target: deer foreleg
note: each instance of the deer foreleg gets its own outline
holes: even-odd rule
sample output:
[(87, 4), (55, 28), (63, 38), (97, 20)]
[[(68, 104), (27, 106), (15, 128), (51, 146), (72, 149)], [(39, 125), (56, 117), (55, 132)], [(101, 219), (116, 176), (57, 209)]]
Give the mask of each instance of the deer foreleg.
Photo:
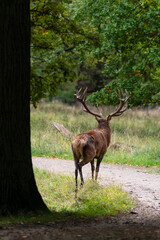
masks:
[(89, 163), (91, 163), (91, 167), (92, 175), (92, 180), (94, 180), (94, 174), (95, 168), (94, 163), (94, 159)]
[(98, 176), (101, 160), (102, 162), (103, 157), (101, 157), (97, 159), (96, 172), (95, 180), (99, 179), (98, 178)]
[(79, 159), (74, 153), (73, 151), (74, 156), (75, 168), (75, 182), (76, 186), (75, 193), (75, 197), (77, 197), (78, 185), (78, 170), (79, 166), (78, 168)]
[(81, 186), (83, 186), (84, 182), (82, 171), (82, 166), (85, 165), (83, 161), (81, 161), (78, 165), (79, 172), (80, 174), (81, 182)]
[(75, 177), (76, 187), (76, 191), (78, 188), (78, 169), (76, 167), (75, 172)]

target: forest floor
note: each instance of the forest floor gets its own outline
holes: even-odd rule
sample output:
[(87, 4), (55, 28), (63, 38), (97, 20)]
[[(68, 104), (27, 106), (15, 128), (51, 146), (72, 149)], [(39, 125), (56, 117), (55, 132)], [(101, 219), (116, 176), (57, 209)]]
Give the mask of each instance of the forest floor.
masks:
[[(36, 240), (68, 240), (77, 239), (94, 240), (117, 239), (121, 240), (128, 239), (160, 239), (160, 192), (159, 188), (160, 184), (160, 176), (157, 172), (157, 168), (132, 167), (130, 166), (107, 164), (101, 164), (99, 176), (99, 182), (104, 185), (112, 183), (122, 186), (122, 189), (128, 193), (135, 201), (137, 205), (133, 210), (128, 213), (119, 214), (115, 216), (101, 217), (97, 217), (96, 219), (88, 220), (70, 221), (61, 223), (55, 222), (41, 223), (14, 225), (0, 228), (0, 240), (21, 240), (19, 239)], [(62, 172), (70, 175), (74, 175), (74, 165), (73, 161), (47, 158), (33, 158), (33, 166), (45, 170), (57, 172)], [(90, 166), (88, 163), (83, 169), (85, 179), (91, 176)]]

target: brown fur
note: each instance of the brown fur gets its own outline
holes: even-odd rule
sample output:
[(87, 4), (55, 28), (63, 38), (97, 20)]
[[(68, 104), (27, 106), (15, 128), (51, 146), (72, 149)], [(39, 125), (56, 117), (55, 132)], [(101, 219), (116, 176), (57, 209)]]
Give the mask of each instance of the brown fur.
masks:
[[(75, 137), (75, 138), (72, 143), (72, 148), (74, 159), (76, 169), (75, 171), (76, 181), (76, 185), (77, 187), (77, 182), (78, 170), (79, 170), (81, 178), (81, 184), (82, 186), (84, 181), (83, 179), (82, 170), (82, 166), (90, 162), (91, 163), (92, 177), (94, 180), (94, 173), (95, 169), (94, 164), (94, 160), (96, 157), (97, 161), (96, 170), (96, 174), (95, 179), (97, 179), (99, 170), (100, 164), (105, 154), (110, 143), (111, 136), (110, 123), (110, 119), (108, 118), (100, 118), (102, 119), (96, 118), (97, 122), (98, 120), (98, 125), (95, 129), (81, 133)], [(80, 159), (82, 159), (81, 163)]]
[[(79, 171), (81, 179), (81, 186), (84, 183), (82, 171), (82, 167), (86, 164), (90, 162), (91, 164), (92, 175), (92, 179), (94, 179), (94, 173), (95, 169), (94, 164), (94, 159), (97, 158), (96, 173), (95, 179), (97, 179), (99, 170), (100, 164), (105, 154), (110, 143), (111, 137), (110, 121), (112, 117), (116, 116), (120, 116), (123, 112), (125, 112), (128, 106), (128, 103), (129, 95), (126, 89), (125, 91), (125, 95), (122, 91), (123, 98), (121, 98), (121, 94), (119, 90), (116, 93), (120, 101), (120, 104), (118, 108), (114, 112), (110, 114), (106, 117), (103, 117), (101, 113), (96, 113), (92, 111), (86, 106), (87, 87), (83, 92), (81, 88), (76, 94), (75, 93), (77, 100), (81, 102), (86, 112), (90, 113), (90, 114), (95, 116), (98, 123), (98, 125), (95, 129), (88, 131), (82, 133), (77, 136), (76, 137), (72, 143), (72, 149), (74, 158), (75, 166), (75, 168), (76, 192), (78, 185), (77, 181), (78, 175), (78, 171)], [(79, 162), (81, 158), (82, 160), (83, 161)]]

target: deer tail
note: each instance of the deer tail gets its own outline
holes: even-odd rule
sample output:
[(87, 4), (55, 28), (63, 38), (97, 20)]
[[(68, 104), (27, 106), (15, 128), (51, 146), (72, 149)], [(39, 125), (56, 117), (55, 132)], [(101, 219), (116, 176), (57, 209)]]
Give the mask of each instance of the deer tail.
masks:
[(81, 159), (79, 158), (83, 158), (83, 150), (84, 148), (87, 144), (88, 143), (87, 138), (78, 138), (80, 139), (75, 139), (72, 143), (72, 149), (74, 156), (75, 157)]

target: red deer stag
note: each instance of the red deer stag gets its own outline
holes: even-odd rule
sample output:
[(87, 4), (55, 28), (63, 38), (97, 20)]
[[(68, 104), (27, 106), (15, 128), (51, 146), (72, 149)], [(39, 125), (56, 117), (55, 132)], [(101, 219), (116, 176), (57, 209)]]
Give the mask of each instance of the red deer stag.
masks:
[[(124, 95), (122, 92), (123, 98), (121, 98), (121, 94), (118, 88), (118, 93), (116, 92), (117, 95), (120, 101), (120, 104), (116, 111), (110, 114), (106, 117), (103, 117), (101, 113), (96, 113), (90, 110), (86, 104), (86, 101), (87, 87), (83, 92), (81, 88), (76, 94), (75, 93), (76, 98), (84, 107), (84, 111), (94, 115), (98, 123), (98, 125), (95, 129), (81, 133), (75, 137), (75, 138), (72, 143), (72, 149), (74, 158), (75, 166), (75, 172), (76, 190), (77, 192), (78, 186), (77, 180), (78, 176), (78, 170), (79, 170), (81, 181), (81, 187), (84, 183), (82, 171), (82, 167), (86, 164), (90, 162), (91, 164), (92, 178), (94, 181), (94, 173), (95, 169), (94, 165), (94, 161), (95, 157), (97, 159), (96, 170), (95, 181), (96, 179), (97, 181), (100, 164), (105, 154), (110, 143), (111, 137), (110, 121), (112, 117), (119, 116), (124, 112), (125, 112), (128, 106), (128, 103), (129, 95), (126, 89)], [(81, 163), (80, 159), (82, 159)]]

